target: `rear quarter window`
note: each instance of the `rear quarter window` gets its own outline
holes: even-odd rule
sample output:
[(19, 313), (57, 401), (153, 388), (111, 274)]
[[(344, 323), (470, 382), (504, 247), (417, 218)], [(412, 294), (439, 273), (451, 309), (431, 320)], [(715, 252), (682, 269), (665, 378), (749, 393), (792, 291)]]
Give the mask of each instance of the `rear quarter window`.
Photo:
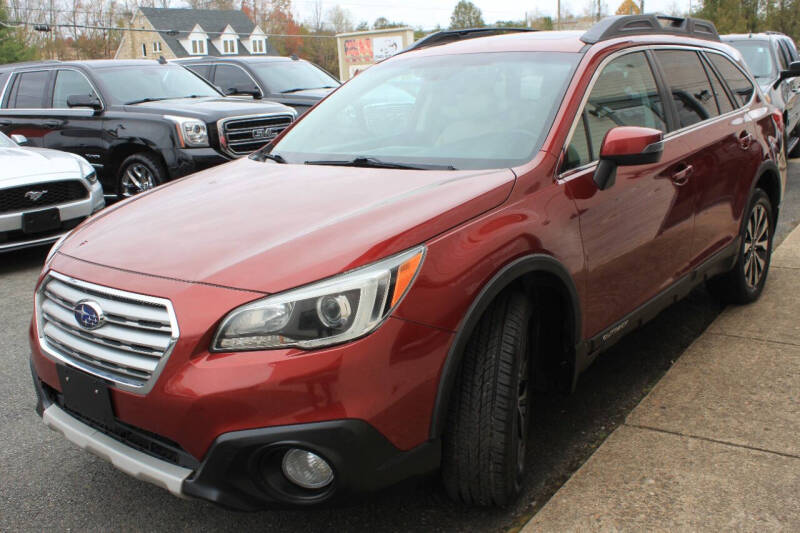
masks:
[(708, 53), (707, 56), (711, 63), (718, 71), (734, 95), (736, 107), (741, 107), (749, 102), (754, 92), (754, 86), (746, 75), (728, 58), (718, 53)]

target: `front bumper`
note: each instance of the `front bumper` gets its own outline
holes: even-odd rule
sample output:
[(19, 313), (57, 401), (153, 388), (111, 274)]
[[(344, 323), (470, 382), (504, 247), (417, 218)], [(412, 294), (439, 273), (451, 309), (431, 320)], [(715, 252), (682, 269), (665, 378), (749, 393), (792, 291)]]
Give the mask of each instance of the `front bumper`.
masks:
[(168, 159), (168, 171), (170, 179), (176, 179), (197, 172), (213, 167), (231, 160), (230, 158), (222, 154), (213, 148), (208, 147), (204, 148), (181, 148), (176, 150), (175, 158)]
[[(118, 438), (113, 430), (74, 415), (61, 405), (59, 394), (40, 381), (31, 364), (37, 397), (37, 411), (42, 416), (44, 424), (80, 447), (110, 462), (118, 469), (135, 478), (158, 486), (181, 498), (194, 497), (239, 510), (256, 510), (275, 505), (304, 505), (343, 500), (355, 494), (375, 491), (403, 482), (414, 482), (438, 470), (442, 450), (438, 441), (428, 441), (406, 452), (397, 449), (373, 427), (363, 421), (350, 419), (230, 432), (217, 438), (203, 461), (189, 468), (154, 456)], [(315, 492), (291, 485), (281, 474), (280, 463), (283, 453), (293, 446), (312, 451), (326, 459), (331, 465), (335, 474), (334, 481), (328, 486)]]
[(102, 187), (98, 181), (91, 185), (89, 197), (80, 200), (64, 204), (46, 207), (41, 209), (58, 208), (61, 222), (60, 228), (50, 232), (38, 234), (25, 234), (22, 230), (22, 220), (24, 211), (0, 214), (0, 253), (20, 249), (48, 244), (54, 242), (89, 216), (105, 206), (105, 202)]

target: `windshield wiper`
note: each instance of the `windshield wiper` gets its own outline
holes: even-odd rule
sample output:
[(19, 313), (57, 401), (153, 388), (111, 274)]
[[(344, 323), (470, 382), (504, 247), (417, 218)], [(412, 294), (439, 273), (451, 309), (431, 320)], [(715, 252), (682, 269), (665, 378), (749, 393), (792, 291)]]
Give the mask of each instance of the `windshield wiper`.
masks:
[(127, 102), (123, 105), (133, 105), (142, 103), (160, 101), (164, 100), (171, 99), (171, 97), (160, 97), (156, 98), (149, 97), (145, 98), (144, 98), (128, 102)]
[(259, 162), (263, 162), (268, 159), (280, 164), (286, 164), (287, 162), (281, 155), (268, 152), (264, 151), (257, 151), (251, 155), (251, 159)]
[(305, 164), (310, 165), (350, 166), (355, 167), (383, 168), (398, 169), (431, 170), (456, 170), (455, 167), (448, 165), (424, 164), (410, 164), (382, 161), (373, 157), (357, 157), (350, 160), (315, 160), (305, 161)]
[(309, 90), (322, 89), (335, 88), (335, 86), (325, 85), (327, 86), (313, 87), (301, 87), (285, 90), (280, 92), (280, 94), (287, 94), (302, 91)]

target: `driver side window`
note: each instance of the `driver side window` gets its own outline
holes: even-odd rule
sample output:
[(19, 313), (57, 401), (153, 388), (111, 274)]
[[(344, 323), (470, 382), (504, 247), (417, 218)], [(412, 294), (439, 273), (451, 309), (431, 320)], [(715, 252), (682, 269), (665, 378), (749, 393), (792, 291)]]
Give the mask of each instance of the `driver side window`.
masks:
[(52, 107), (56, 109), (68, 109), (67, 100), (70, 96), (77, 95), (90, 95), (97, 96), (91, 85), (82, 73), (72, 70), (59, 70), (55, 80), (53, 96)]
[(635, 52), (624, 55), (610, 62), (598, 76), (576, 126), (568, 146), (562, 172), (582, 166), (597, 160), (602, 140), (610, 129), (617, 126), (637, 126), (653, 128), (666, 132), (667, 128), (661, 96), (644, 52)]

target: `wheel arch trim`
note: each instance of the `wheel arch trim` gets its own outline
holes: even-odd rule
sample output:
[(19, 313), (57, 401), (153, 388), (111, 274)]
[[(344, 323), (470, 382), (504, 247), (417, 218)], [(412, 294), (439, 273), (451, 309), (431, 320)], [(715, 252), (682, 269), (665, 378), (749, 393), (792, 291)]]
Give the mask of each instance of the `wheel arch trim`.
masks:
[(451, 395), (463, 357), (464, 349), (473, 329), (492, 301), (506, 288), (527, 275), (538, 273), (550, 274), (559, 279), (566, 290), (573, 316), (572, 345), (577, 346), (581, 337), (582, 326), (580, 301), (574, 281), (565, 266), (551, 255), (537, 253), (518, 258), (505, 265), (482, 287), (460, 322), (442, 368), (432, 415), (429, 434), (431, 440), (440, 438), (444, 430)]

